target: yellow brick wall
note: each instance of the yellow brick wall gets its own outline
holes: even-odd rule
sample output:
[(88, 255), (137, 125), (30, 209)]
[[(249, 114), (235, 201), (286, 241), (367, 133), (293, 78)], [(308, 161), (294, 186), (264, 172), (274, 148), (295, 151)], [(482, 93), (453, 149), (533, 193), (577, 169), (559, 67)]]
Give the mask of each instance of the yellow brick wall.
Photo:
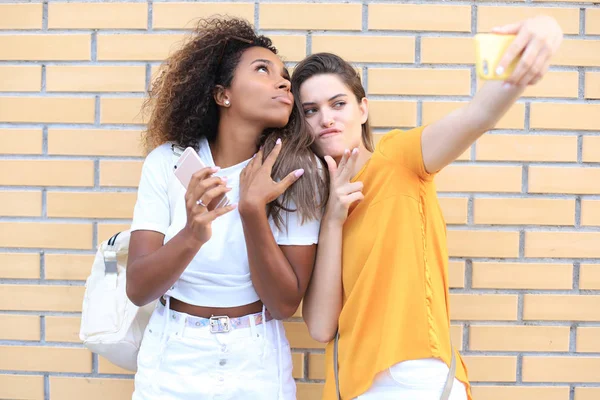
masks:
[[(465, 355), (477, 400), (590, 400), (600, 398), (600, 6), (591, 1), (505, 1), (379, 0), (315, 2), (237, 1), (233, 2), (113, 1), (58, 2), (34, 1), (0, 4), (0, 399), (128, 399), (132, 390), (131, 375), (90, 353), (78, 343), (79, 313), (86, 278), (97, 243), (129, 225), (142, 161), (138, 138), (144, 124), (138, 110), (157, 66), (177, 45), (195, 18), (220, 12), (245, 17), (274, 39), (290, 67), (310, 52), (333, 51), (356, 63), (372, 101), (372, 121), (378, 134), (391, 127), (408, 127), (428, 123), (465, 103), (476, 90), (472, 35), (500, 24), (543, 13), (555, 16), (565, 31), (566, 39), (548, 76), (511, 109), (496, 127), (436, 178), (448, 226), (452, 296), (453, 340)], [(301, 400), (318, 399), (324, 377), (323, 346), (311, 340), (299, 314), (286, 323)]]

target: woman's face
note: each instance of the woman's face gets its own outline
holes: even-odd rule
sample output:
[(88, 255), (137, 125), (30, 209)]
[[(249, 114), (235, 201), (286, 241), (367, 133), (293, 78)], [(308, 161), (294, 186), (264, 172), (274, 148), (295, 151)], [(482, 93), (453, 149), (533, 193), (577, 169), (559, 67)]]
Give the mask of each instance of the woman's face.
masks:
[(239, 62), (234, 72), (234, 76), (230, 87), (225, 90), (225, 94), (230, 103), (230, 112), (235, 112), (242, 120), (255, 122), (265, 128), (277, 128), (284, 127), (288, 122), (293, 106), (293, 97), (290, 90), (290, 81), (289, 74), (279, 57), (269, 50), (262, 47), (251, 47), (243, 52)]
[(345, 149), (352, 149), (361, 146), (362, 136), (362, 124), (366, 122), (368, 117), (368, 102), (364, 97), (359, 104), (354, 94), (338, 75), (332, 74), (321, 74), (309, 78), (300, 86), (299, 93), (305, 118), (311, 128), (314, 139), (313, 149), (318, 156), (323, 157), (328, 155), (337, 160), (342, 156)]

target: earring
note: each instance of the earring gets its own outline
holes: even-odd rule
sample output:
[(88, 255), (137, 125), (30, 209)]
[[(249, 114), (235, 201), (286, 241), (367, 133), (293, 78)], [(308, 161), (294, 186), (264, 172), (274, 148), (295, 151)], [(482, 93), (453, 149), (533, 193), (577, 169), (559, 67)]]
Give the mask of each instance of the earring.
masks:
[(228, 107), (230, 106), (230, 102), (227, 98), (224, 102), (224, 104), (227, 108)]

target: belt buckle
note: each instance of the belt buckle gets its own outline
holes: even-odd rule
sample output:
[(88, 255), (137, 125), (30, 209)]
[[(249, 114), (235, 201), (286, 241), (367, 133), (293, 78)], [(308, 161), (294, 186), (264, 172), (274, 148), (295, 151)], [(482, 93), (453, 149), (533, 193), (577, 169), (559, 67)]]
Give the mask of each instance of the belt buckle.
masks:
[(210, 319), (210, 333), (225, 333), (229, 332), (231, 328), (230, 319), (228, 316), (212, 316)]

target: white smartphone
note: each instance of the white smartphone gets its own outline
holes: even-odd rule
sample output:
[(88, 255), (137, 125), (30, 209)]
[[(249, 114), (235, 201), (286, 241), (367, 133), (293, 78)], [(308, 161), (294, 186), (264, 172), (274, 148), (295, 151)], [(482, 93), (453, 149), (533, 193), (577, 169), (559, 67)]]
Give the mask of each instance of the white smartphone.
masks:
[[(185, 189), (187, 190), (193, 174), (206, 167), (193, 147), (187, 147), (174, 166), (174, 173)], [(219, 201), (215, 207), (216, 208), (225, 206), (229, 204), (229, 200), (225, 194)]]
[(197, 153), (192, 147), (188, 147), (181, 155), (174, 167), (174, 173), (186, 190), (187, 190), (188, 186), (193, 174), (202, 169), (206, 167), (206, 166), (202, 161)]

